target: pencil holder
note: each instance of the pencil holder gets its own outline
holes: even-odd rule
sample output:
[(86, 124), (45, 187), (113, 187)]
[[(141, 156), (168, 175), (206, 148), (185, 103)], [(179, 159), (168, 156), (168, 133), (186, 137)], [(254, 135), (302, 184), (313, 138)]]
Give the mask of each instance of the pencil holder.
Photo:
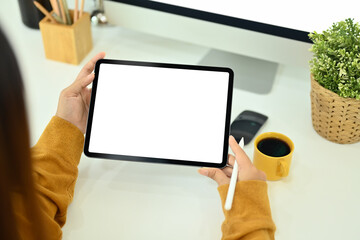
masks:
[[(90, 19), (90, 15), (84, 11), (82, 15), (74, 24), (68, 25), (56, 23), (52, 23), (48, 17), (43, 18), (39, 23), (39, 25), (42, 36), (45, 54), (46, 58), (57, 61), (78, 65), (89, 52), (92, 48), (92, 40)], [(73, 11), (70, 10), (71, 19), (73, 17)]]

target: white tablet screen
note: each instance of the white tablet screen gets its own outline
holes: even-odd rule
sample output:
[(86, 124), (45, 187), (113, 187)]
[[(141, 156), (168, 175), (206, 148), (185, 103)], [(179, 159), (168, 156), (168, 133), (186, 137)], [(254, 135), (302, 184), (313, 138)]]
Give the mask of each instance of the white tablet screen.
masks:
[(99, 66), (95, 99), (92, 116), (91, 131), (89, 142), (88, 151), (94, 153), (177, 160), (201, 162), (220, 164), (223, 160), (224, 146), (224, 134), (226, 126), (229, 80), (229, 73), (225, 72), (187, 69), (102, 63)]

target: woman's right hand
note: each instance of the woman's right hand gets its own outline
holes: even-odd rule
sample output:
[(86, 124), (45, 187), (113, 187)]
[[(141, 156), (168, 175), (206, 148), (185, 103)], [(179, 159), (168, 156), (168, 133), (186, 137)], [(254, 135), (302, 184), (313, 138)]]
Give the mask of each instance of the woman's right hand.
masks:
[(234, 163), (237, 161), (238, 165), (238, 181), (259, 180), (266, 181), (266, 176), (264, 172), (256, 168), (243, 150), (238, 144), (233, 136), (229, 136), (229, 144), (235, 156), (231, 154), (228, 155), (228, 166), (222, 169), (214, 168), (200, 168), (198, 171), (199, 173), (212, 179), (217, 182), (219, 186), (230, 183), (230, 180)]

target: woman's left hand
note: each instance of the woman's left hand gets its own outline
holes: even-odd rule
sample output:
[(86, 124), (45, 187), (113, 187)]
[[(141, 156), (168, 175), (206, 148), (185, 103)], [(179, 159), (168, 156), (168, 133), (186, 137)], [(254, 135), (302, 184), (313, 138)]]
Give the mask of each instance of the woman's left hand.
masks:
[(226, 167), (222, 169), (214, 168), (201, 168), (197, 171), (202, 175), (206, 176), (217, 182), (219, 186), (230, 183), (231, 176), (232, 174), (232, 169), (236, 160), (238, 164), (238, 174), (237, 181), (242, 181), (257, 180), (266, 181), (266, 174), (260, 170), (259, 170), (254, 166), (249, 158), (244, 151), (238, 144), (233, 136), (229, 136), (229, 144), (232, 150), (235, 154), (235, 156), (231, 154), (228, 155), (228, 163)]
[(100, 52), (89, 61), (82, 69), (78, 75), (75, 81), (68, 87), (63, 90), (60, 95), (59, 100), (56, 116), (68, 121), (78, 127), (82, 133), (85, 133), (87, 118), (88, 118), (89, 106), (91, 93), (91, 89), (86, 87), (94, 80), (94, 75), (93, 70), (97, 61), (105, 57), (105, 52)]

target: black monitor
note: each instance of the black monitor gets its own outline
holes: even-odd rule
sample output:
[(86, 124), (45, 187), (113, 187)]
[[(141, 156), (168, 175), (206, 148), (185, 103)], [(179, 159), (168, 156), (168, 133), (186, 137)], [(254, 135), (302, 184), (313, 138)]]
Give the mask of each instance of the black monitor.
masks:
[(201, 1), (197, 0), (161, 0), (157, 1), (143, 0), (113, 0), (105, 2), (105, 12), (111, 23), (151, 34), (187, 42), (207, 47), (212, 50), (197, 64), (230, 67), (235, 71), (235, 87), (262, 94), (269, 93), (279, 64), (288, 64), (307, 68), (311, 54), (309, 50), (311, 43), (308, 37), (308, 32), (325, 30), (335, 22), (350, 17), (358, 16), (356, 8), (345, 7), (355, 1), (346, 0), (340, 4), (331, 4), (325, 0), (313, 1), (306, 0), (299, 2), (291, 2), (283, 0), (262, 1), (214, 0)]

